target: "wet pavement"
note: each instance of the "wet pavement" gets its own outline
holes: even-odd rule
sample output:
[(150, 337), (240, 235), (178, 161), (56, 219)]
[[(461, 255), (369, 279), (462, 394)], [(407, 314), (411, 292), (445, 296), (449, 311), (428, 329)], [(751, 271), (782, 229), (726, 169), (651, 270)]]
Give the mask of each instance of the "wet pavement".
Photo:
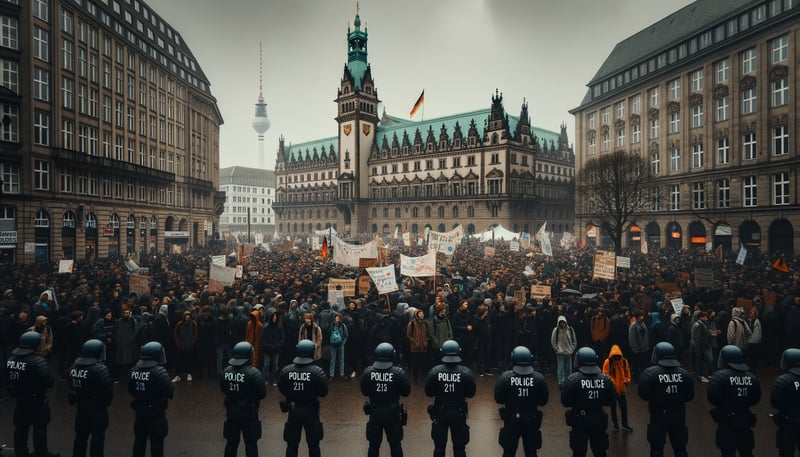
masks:
[[(217, 457), (223, 454), (222, 423), (224, 419), (223, 398), (216, 381), (197, 379), (177, 383), (175, 397), (168, 410), (169, 432), (165, 445), (165, 456)], [(331, 383), (330, 394), (322, 400), (321, 412), (325, 435), (321, 446), (323, 457), (366, 456), (367, 446), (364, 436), (366, 419), (361, 408), (364, 400), (359, 390), (357, 379), (347, 380), (337, 378)], [(493, 397), (495, 376), (478, 377), (477, 396), (469, 401), (471, 437), (466, 453), (471, 456), (499, 456), (503, 453), (496, 440), (501, 423)], [(609, 457), (640, 457), (650, 455), (646, 439), (647, 405), (638, 398), (636, 384), (630, 384), (628, 394), (629, 415), (633, 433), (609, 431)], [(405, 402), (410, 414), (403, 444), (406, 456), (419, 457), (432, 454), (433, 448), (426, 406), (430, 403), (421, 384), (412, 386), (412, 394)], [(719, 456), (714, 444), (714, 424), (708, 414), (709, 406), (706, 399), (706, 384), (697, 383), (696, 399), (687, 406), (687, 421), (689, 428), (689, 454), (694, 457)], [(106, 455), (113, 457), (130, 455), (132, 448), (133, 413), (129, 406), (130, 400), (125, 383), (115, 384), (114, 400), (110, 412), (110, 425), (106, 437)], [(544, 408), (543, 444), (539, 457), (570, 456), (568, 434), (555, 377), (547, 376), (551, 399)], [(65, 381), (58, 381), (50, 394), (53, 419), (48, 430), (51, 451), (71, 456), (75, 410), (67, 403), (67, 385)], [(259, 456), (283, 456), (285, 451), (282, 433), (285, 417), (280, 411), (278, 403), (281, 397), (276, 388), (270, 385), (260, 412), (264, 433), (259, 443)], [(763, 393), (762, 400), (754, 410), (758, 418), (756, 429), (756, 456), (775, 456), (775, 427), (770, 419), (769, 392), (778, 370), (765, 367), (758, 373)], [(13, 445), (13, 400), (0, 402), (0, 444)], [(385, 441), (380, 456), (390, 456)], [(308, 456), (302, 440), (300, 456)], [(664, 455), (673, 455), (668, 443)], [(239, 455), (244, 457), (244, 448), (240, 446)], [(447, 457), (453, 453), (448, 445)], [(517, 455), (523, 456), (521, 445)]]

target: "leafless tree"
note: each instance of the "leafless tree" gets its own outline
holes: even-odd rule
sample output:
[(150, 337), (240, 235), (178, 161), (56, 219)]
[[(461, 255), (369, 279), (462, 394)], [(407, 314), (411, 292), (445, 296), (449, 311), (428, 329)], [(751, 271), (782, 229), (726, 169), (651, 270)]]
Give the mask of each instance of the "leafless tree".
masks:
[(652, 199), (656, 185), (648, 163), (638, 154), (617, 151), (612, 153), (601, 155), (586, 162), (576, 179), (576, 193), (584, 214), (596, 222), (602, 230), (610, 234), (615, 244), (615, 251), (619, 255), (621, 251), (621, 242), (623, 234), (637, 214), (647, 209)]

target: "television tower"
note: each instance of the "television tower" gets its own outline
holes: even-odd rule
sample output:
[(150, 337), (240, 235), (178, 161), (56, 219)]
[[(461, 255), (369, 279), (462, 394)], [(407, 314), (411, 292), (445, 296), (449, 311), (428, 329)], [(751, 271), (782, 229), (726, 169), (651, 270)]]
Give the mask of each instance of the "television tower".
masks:
[(259, 161), (257, 166), (261, 169), (265, 169), (265, 155), (264, 136), (271, 124), (267, 116), (267, 105), (264, 101), (263, 92), (263, 78), (262, 55), (262, 46), (259, 42), (259, 94), (258, 101), (255, 105), (255, 113), (252, 125), (258, 136), (258, 155)]

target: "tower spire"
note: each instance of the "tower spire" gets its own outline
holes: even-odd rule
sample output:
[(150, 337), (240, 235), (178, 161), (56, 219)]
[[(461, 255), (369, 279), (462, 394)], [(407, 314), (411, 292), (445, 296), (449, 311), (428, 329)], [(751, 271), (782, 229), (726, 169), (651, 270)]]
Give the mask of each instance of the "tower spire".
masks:
[(262, 42), (259, 42), (259, 103), (263, 103), (264, 99), (263, 98), (263, 59), (262, 46)]

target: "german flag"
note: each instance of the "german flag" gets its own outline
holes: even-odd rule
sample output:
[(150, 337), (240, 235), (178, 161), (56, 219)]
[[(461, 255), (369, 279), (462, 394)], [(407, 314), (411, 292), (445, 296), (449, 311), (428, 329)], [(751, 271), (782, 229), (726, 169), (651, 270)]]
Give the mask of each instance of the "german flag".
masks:
[(423, 104), (424, 102), (424, 88), (423, 90), (419, 97), (412, 108), (410, 112), (411, 119)]
[(328, 247), (327, 238), (323, 236), (323, 239), (321, 251), (321, 255), (322, 259), (327, 259), (329, 254), (328, 253)]
[(782, 257), (778, 257), (772, 266), (774, 269), (785, 273), (789, 273), (789, 269), (788, 266), (785, 261)]

